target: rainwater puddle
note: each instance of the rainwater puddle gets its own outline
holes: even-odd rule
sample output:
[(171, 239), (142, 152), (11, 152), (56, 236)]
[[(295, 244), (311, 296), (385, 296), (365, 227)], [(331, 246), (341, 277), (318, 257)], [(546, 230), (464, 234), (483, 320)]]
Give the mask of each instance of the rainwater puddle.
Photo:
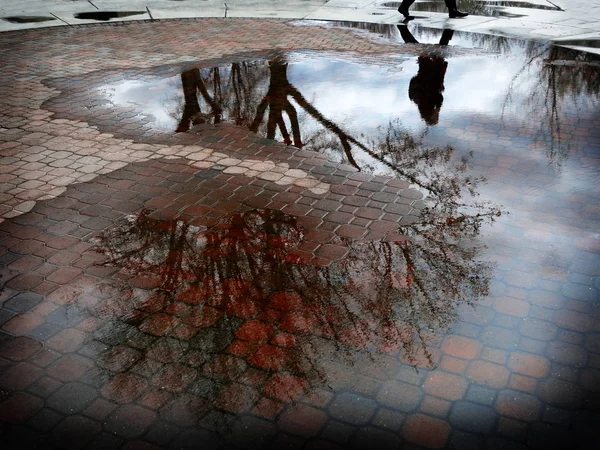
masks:
[[(373, 28), (380, 35), (407, 44), (405, 54), (383, 55), (301, 52), (243, 58), (195, 68), (126, 72), (113, 77), (94, 92), (110, 104), (103, 120), (148, 118), (151, 128), (166, 136), (187, 132), (192, 139), (216, 123), (234, 124), (290, 146), (279, 148), (277, 163), (257, 159), (259, 151), (241, 146), (233, 157), (199, 147), (183, 157), (152, 155), (144, 162), (131, 163), (91, 182), (99, 192), (119, 182), (119, 199), (139, 191), (153, 210), (125, 200), (132, 212), (89, 241), (100, 257), (94, 272), (100, 281), (64, 293), (90, 319), (78, 327), (92, 335), (77, 352), (94, 360), (94, 370), (84, 371), (80, 380), (47, 395), (48, 406), (61, 412), (84, 411), (98, 395), (115, 410), (103, 424), (107, 431), (175, 448), (285, 448), (288, 444), (393, 449), (414, 444), (427, 448), (521, 448), (521, 441), (543, 449), (550, 435), (559, 449), (595, 440), (593, 423), (599, 415), (600, 292), (600, 81), (597, 58), (570, 50), (537, 43), (412, 27)], [(88, 198), (91, 184), (79, 183), (67, 199)], [(60, 334), (51, 343), (70, 349), (71, 341)], [(328, 183), (324, 193), (310, 192), (316, 182)], [(61, 325), (63, 311), (50, 318)], [(61, 361), (50, 368), (61, 376)], [(502, 423), (516, 425), (498, 432)]]
[(41, 16), (13, 16), (9, 17), (5, 17), (1, 19), (13, 23), (31, 23), (44, 22), (48, 21), (57, 20), (53, 17)]
[(92, 12), (87, 12), (74, 14), (74, 18), (86, 20), (90, 20), (107, 21), (116, 18), (126, 17), (136, 15), (142, 15), (148, 13), (145, 11), (94, 11)]

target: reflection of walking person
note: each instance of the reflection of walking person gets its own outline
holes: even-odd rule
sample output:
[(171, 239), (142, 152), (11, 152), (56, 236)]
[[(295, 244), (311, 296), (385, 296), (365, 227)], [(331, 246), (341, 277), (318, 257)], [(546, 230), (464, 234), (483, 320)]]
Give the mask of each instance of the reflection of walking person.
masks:
[[(459, 18), (463, 17), (468, 16), (468, 13), (465, 13), (458, 10), (457, 0), (445, 0), (445, 3), (448, 9), (450, 18)], [(399, 13), (403, 15), (407, 19), (412, 18), (409, 14), (409, 7), (413, 4), (415, 0), (403, 0), (400, 5), (398, 9)]]
[[(418, 107), (422, 119), (429, 125), (434, 125), (438, 123), (440, 110), (443, 102), (444, 79), (448, 63), (442, 56), (430, 53), (419, 56), (418, 61), (419, 67), (417, 75), (412, 78), (409, 85), (409, 97)], [(397, 25), (403, 39), (407, 43), (419, 43), (405, 26)], [(439, 45), (448, 45), (453, 35), (453, 30), (445, 29), (440, 39)]]

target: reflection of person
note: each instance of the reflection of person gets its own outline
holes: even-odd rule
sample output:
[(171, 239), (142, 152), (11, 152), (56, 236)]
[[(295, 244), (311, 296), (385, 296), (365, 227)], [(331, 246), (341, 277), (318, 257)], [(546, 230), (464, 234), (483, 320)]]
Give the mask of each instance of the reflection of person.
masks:
[[(421, 55), (418, 59), (419, 69), (417, 75), (412, 78), (409, 85), (409, 98), (418, 106), (421, 117), (429, 125), (434, 125), (438, 123), (440, 110), (443, 102), (444, 79), (448, 63), (442, 56), (428, 53)], [(407, 43), (418, 43), (407, 27), (398, 25), (399, 30), (403, 39)], [(453, 30), (445, 29), (440, 39), (439, 45), (447, 45), (451, 39), (453, 34)]]
[[(448, 9), (450, 18), (459, 18), (463, 17), (468, 16), (468, 13), (465, 13), (458, 10), (457, 0), (445, 0), (445, 3)], [(414, 3), (415, 0), (403, 0), (399, 6), (398, 10), (406, 19), (410, 19), (409, 10), (410, 6)]]

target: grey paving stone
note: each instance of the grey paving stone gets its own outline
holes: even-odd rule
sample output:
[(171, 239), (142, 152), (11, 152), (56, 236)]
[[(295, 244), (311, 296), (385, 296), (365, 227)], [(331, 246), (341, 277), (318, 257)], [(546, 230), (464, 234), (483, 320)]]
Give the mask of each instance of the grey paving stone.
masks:
[(352, 441), (351, 448), (354, 449), (368, 449), (395, 450), (402, 447), (402, 439), (395, 433), (377, 428), (373, 427), (365, 427), (358, 430)]
[(417, 387), (404, 382), (390, 381), (383, 384), (376, 398), (380, 404), (405, 412), (413, 411), (420, 403), (424, 393)]
[(404, 421), (405, 417), (404, 415), (392, 410), (385, 408), (380, 408), (373, 419), (372, 424), (381, 428), (387, 429), (396, 432), (400, 429)]
[(355, 427), (335, 420), (330, 420), (326, 425), (322, 431), (321, 436), (326, 439), (342, 444), (346, 444), (349, 440), (355, 430)]
[(15, 296), (4, 302), (3, 307), (9, 310), (13, 311), (17, 313), (23, 313), (28, 311), (43, 301), (44, 297), (41, 295), (29, 292), (23, 292), (25, 293), (20, 293)]
[(475, 433), (488, 433), (494, 428), (499, 414), (492, 408), (469, 402), (460, 401), (455, 403), (450, 411), (449, 420), (452, 425), (464, 430)]
[[(3, 308), (1, 309), (0, 310), (0, 325), (6, 322), (10, 319), (16, 315), (16, 313), (12, 311)], [(2, 341), (0, 337), (0, 346), (2, 342)]]
[(81, 308), (71, 305), (67, 306), (62, 306), (58, 308), (46, 317), (48, 322), (65, 328), (74, 326), (80, 323), (87, 315)]
[(496, 395), (496, 390), (490, 389), (480, 386), (475, 385), (471, 385), (467, 392), (466, 399), (472, 402), (480, 404), (489, 406), (493, 405)]
[(336, 396), (328, 408), (330, 416), (341, 421), (353, 424), (354, 425), (363, 425), (369, 423), (377, 407), (377, 403), (370, 399), (356, 394), (348, 393), (344, 393)]
[(63, 328), (58, 326), (51, 323), (46, 322), (32, 330), (31, 332), (27, 333), (27, 336), (43, 341), (47, 340), (63, 329)]
[(483, 438), (474, 434), (468, 433), (458, 430), (454, 430), (451, 435), (449, 443), (448, 448), (454, 450), (480, 450), (483, 444)]
[(90, 403), (96, 398), (98, 394), (96, 390), (82, 383), (67, 383), (47, 399), (47, 405), (65, 414), (72, 414), (80, 412)]

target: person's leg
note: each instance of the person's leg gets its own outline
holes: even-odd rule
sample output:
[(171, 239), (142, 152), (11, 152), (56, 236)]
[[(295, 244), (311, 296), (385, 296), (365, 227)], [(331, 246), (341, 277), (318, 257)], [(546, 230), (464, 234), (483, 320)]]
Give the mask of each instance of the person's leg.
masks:
[(457, 5), (457, 1), (455, 0), (445, 0), (445, 3), (449, 11), (449, 17), (452, 18), (458, 18), (468, 16), (468, 13), (466, 13), (459, 11)]
[(403, 0), (400, 5), (398, 9), (398, 12), (404, 16), (406, 18), (410, 17), (409, 16), (409, 10), (410, 6), (414, 3), (415, 0)]

